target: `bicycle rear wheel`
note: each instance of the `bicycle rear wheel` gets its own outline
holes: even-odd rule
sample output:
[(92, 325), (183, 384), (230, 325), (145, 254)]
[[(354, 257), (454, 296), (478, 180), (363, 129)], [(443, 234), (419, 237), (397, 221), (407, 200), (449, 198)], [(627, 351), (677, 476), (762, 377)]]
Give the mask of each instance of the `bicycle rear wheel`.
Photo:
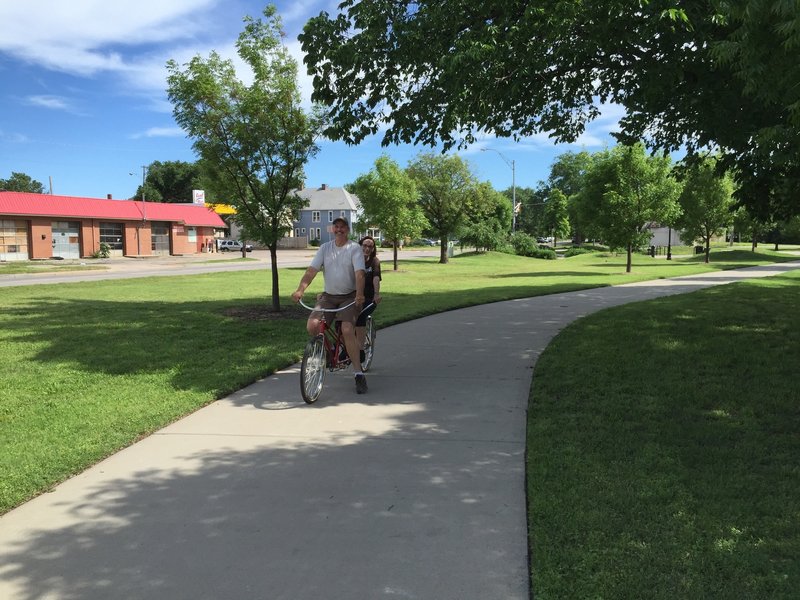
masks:
[(322, 335), (317, 335), (309, 340), (305, 349), (301, 364), (300, 380), (302, 397), (307, 404), (312, 404), (318, 399), (322, 392), (326, 368), (326, 357), (324, 340)]
[(373, 321), (371, 316), (368, 315), (365, 328), (366, 329), (364, 347), (364, 359), (361, 361), (362, 365), (362, 371), (367, 372), (369, 369), (372, 363), (374, 355), (375, 342), (376, 334)]

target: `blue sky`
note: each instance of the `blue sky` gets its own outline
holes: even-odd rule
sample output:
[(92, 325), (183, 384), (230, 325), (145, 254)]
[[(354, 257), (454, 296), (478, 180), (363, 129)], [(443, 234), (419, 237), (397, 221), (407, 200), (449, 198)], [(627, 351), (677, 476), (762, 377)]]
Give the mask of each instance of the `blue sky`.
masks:
[[(101, 198), (131, 198), (142, 178), (142, 166), (157, 160), (196, 161), (190, 142), (176, 124), (165, 92), (166, 62), (171, 58), (183, 64), (196, 55), (207, 56), (212, 49), (226, 57), (235, 58), (234, 44), (245, 15), (260, 16), (266, 3), (244, 0), (73, 0), (69, 2), (29, 0), (0, 3), (0, 152), (0, 178), (8, 178), (12, 172), (25, 172), (56, 194)], [(575, 144), (555, 146), (544, 134), (517, 141), (487, 137), (460, 153), (468, 161), (477, 177), (500, 190), (511, 187), (512, 173), (509, 163), (514, 160), (517, 187), (533, 187), (547, 176), (554, 157), (566, 151), (596, 151), (614, 144), (608, 133), (616, 128), (622, 110), (610, 105)], [(403, 167), (426, 147), (409, 146), (381, 147), (378, 137), (354, 147), (322, 140), (320, 153), (307, 166), (307, 185), (343, 186), (369, 170), (378, 156), (385, 151)], [(276, 3), (284, 24), (287, 46), (298, 61), (303, 60), (297, 37), (307, 19), (324, 11), (335, 14), (337, 1), (302, 0)], [(301, 67), (300, 87), (307, 103), (310, 97), (311, 83)]]

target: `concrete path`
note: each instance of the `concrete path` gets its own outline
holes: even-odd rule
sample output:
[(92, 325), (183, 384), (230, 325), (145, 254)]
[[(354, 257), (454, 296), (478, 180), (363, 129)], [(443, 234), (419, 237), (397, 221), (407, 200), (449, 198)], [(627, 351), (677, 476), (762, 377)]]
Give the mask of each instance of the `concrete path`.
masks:
[(778, 274), (800, 267), (797, 262), (498, 303), (445, 313), (380, 330), (367, 396), (355, 395), (351, 374), (329, 375), (319, 403), (307, 407), (300, 398), (298, 368), (291, 367), (213, 404), (160, 431), (0, 518), (0, 598), (7, 600), (82, 599), (194, 599), (346, 600), (397, 599), (450, 600), (527, 599), (529, 594), (524, 478), (526, 410), (534, 362), (553, 336), (571, 321), (603, 308), (685, 292), (741, 279)]

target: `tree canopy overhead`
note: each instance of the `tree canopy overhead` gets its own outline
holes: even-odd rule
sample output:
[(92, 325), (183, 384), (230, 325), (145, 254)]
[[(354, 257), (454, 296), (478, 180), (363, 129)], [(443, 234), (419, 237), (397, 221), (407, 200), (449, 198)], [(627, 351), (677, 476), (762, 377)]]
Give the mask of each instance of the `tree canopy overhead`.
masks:
[[(651, 146), (670, 151), (685, 147), (691, 152), (710, 146), (720, 147), (722, 167), (737, 167), (739, 179), (756, 178), (752, 187), (763, 192), (742, 198), (752, 204), (774, 203), (776, 193), (785, 200), (784, 183), (800, 181), (800, 49), (800, 14), (795, 3), (782, 0), (662, 0), (587, 2), (576, 0), (483, 0), (396, 0), (388, 2), (345, 0), (334, 18), (324, 12), (309, 21), (300, 37), (309, 74), (314, 78), (314, 99), (326, 105), (332, 120), (327, 135), (353, 144), (384, 129), (383, 143), (443, 143), (445, 148), (471, 143), (482, 131), (505, 137), (547, 132), (558, 142), (572, 142), (599, 113), (603, 102), (621, 103), (628, 111), (618, 138), (629, 144), (643, 138)], [(781, 206), (797, 211), (796, 199)]]

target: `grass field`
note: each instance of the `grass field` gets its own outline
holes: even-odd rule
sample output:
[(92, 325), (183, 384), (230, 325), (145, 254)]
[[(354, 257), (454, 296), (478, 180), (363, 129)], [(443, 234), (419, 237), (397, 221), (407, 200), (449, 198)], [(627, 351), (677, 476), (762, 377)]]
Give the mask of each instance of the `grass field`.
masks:
[[(795, 583), (797, 574), (782, 557), (797, 551), (797, 467), (797, 396), (794, 373), (775, 364), (797, 365), (797, 277), (733, 286), (603, 312), (575, 324), (556, 339), (538, 363), (531, 405), (529, 456), (539, 457), (529, 472), (534, 581), (537, 597), (669, 597), (693, 597), (700, 588), (726, 591), (736, 568), (744, 571), (732, 579), (743, 590), (782, 590), (781, 577)], [(305, 315), (288, 304), (282, 319), (264, 312), (271, 284), (266, 270), (189, 276), (5, 288), (0, 297), (0, 512), (4, 512), (169, 422), (298, 359), (305, 341)], [(624, 274), (624, 255), (591, 254), (551, 262), (497, 254), (459, 256), (444, 266), (432, 260), (403, 261), (395, 273), (386, 263), (379, 323), (386, 325), (449, 309), (514, 298), (794, 259), (779, 253), (728, 250), (716, 252), (710, 265), (691, 255), (670, 262), (636, 255), (632, 274)], [(754, 488), (776, 490), (775, 505), (787, 507), (784, 519), (752, 501)], [(288, 299), (304, 269), (281, 270), (283, 295)], [(760, 510), (771, 529), (747, 520)], [(719, 522), (705, 518), (724, 506)], [(738, 480), (747, 473), (758, 473), (758, 479)], [(746, 549), (754, 558), (748, 562), (739, 555)], [(698, 575), (710, 569), (712, 582)], [(731, 405), (741, 397), (747, 406)], [(748, 389), (735, 375), (751, 382)]]
[(800, 391), (796, 372), (800, 361), (800, 271), (788, 275), (730, 285), (644, 303), (636, 303), (594, 314), (566, 328), (543, 353), (536, 366), (528, 427), (528, 487), (533, 590), (536, 598), (796, 598), (800, 576)]

